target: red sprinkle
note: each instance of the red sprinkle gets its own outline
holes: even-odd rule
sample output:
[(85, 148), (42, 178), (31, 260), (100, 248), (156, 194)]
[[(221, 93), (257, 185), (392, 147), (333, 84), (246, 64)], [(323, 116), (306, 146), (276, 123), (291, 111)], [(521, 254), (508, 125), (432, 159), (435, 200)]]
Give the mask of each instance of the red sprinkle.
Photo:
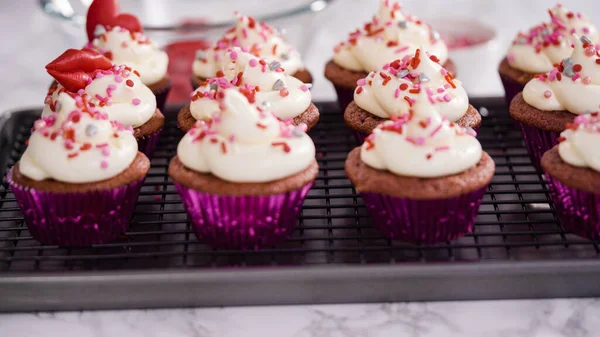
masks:
[(80, 148), (81, 151), (85, 151), (91, 149), (92, 147), (93, 146), (89, 143), (84, 143)]
[(221, 145), (221, 149), (223, 153), (227, 153), (227, 148), (225, 142), (222, 142)]
[(289, 94), (289, 90), (286, 88), (284, 88), (280, 90), (280, 96), (283, 97), (287, 97)]
[(575, 64), (573, 67), (573, 71), (576, 72), (580, 72), (582, 70), (582, 66), (579, 64)]
[(222, 77), (224, 76), (224, 72), (220, 70), (218, 72), (217, 70), (216, 76), (218, 77)]
[(79, 153), (77, 152), (73, 153), (68, 154), (68, 158), (73, 158), (77, 156), (78, 156)]
[(134, 82), (130, 79), (129, 79), (126, 81), (126, 85), (130, 87), (133, 87), (134, 86)]
[(363, 87), (358, 87), (356, 93), (359, 94), (363, 91)]
[(290, 146), (285, 142), (275, 142), (270, 145), (275, 146), (282, 146), (284, 151), (284, 152), (289, 153), (291, 150)]
[(402, 83), (399, 88), (400, 88), (400, 90), (404, 91), (408, 89), (408, 84), (404, 83)]
[(426, 159), (429, 160), (432, 158), (432, 153), (431, 155), (430, 153), (426, 155)]

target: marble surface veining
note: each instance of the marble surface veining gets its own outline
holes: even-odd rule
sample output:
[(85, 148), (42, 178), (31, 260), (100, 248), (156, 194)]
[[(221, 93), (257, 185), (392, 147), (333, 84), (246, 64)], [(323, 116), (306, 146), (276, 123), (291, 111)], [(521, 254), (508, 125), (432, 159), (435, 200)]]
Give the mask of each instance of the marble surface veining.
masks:
[(233, 337), (241, 336), (282, 337), (521, 337), (592, 337), (600, 335), (600, 301), (596, 299), (561, 300), (453, 302), (393, 304), (296, 306), (160, 310), (144, 310), (0, 315), (0, 336), (46, 337), (112, 337), (116, 336), (141, 337)]

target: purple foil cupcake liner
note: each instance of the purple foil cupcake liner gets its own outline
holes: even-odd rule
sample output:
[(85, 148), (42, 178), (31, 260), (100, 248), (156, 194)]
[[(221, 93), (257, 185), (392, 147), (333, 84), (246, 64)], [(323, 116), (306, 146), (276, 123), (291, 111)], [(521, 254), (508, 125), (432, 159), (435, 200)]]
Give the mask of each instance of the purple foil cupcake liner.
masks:
[(139, 151), (143, 153), (150, 159), (151, 159), (158, 143), (162, 129), (161, 129), (156, 132), (147, 136), (140, 138), (136, 139), (138, 143), (138, 147)]
[(169, 82), (169, 86), (159, 92), (154, 93), (156, 98), (157, 108), (161, 111), (165, 111), (164, 109), (168, 96), (169, 93), (171, 89), (171, 85)]
[(547, 180), (551, 186), (550, 190), (556, 213), (556, 215), (564, 229), (579, 236), (593, 240), (600, 240), (600, 194), (586, 192), (566, 186), (559, 181), (546, 173)]
[(448, 199), (418, 200), (396, 197), (375, 193), (361, 193), (362, 198), (366, 205), (373, 221), (373, 225), (391, 239), (416, 244), (433, 244), (457, 239), (472, 231), (477, 213), (487, 187), (484, 187), (464, 195)]
[(524, 86), (517, 82), (516, 82), (510, 78), (501, 75), (500, 77), (505, 90), (505, 99), (507, 103), (509, 106), (513, 99), (516, 95), (523, 91), (524, 87)]
[(47, 192), (21, 186), (12, 180), (12, 168), (7, 175), (7, 180), (23, 214), (29, 231), (33, 238), (44, 244), (72, 247), (80, 247), (109, 242), (115, 239), (128, 228), (128, 224), (134, 210), (136, 201), (144, 181), (144, 179), (106, 191), (93, 191), (77, 193), (69, 193)]
[(545, 152), (557, 145), (560, 134), (553, 132), (544, 130), (518, 122), (523, 134), (524, 141), (533, 165), (539, 170), (542, 171), (541, 164), (540, 165), (541, 159)]
[(350, 89), (334, 85), (337, 94), (338, 100), (339, 105), (341, 113), (343, 114), (347, 106), (353, 101), (354, 97), (354, 88)]
[(225, 196), (215, 195), (194, 190), (175, 182), (176, 187), (188, 214), (195, 233), (199, 239), (215, 248), (249, 250), (277, 244), (285, 240), (292, 232), (304, 199), (312, 186), (312, 182), (300, 189), (280, 194), (260, 196)]

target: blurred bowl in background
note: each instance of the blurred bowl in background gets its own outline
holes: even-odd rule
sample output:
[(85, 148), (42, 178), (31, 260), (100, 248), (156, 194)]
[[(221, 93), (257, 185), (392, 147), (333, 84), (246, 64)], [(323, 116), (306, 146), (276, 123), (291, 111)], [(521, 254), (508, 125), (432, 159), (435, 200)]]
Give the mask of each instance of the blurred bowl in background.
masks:
[[(168, 99), (170, 103), (188, 100), (192, 88), (190, 84), (191, 66), (196, 50), (207, 48), (212, 40), (217, 39), (229, 28), (235, 25), (235, 12), (254, 17), (275, 27), (285, 34), (287, 39), (304, 55), (307, 51), (315, 34), (314, 14), (327, 8), (335, 0), (263, 0), (259, 2), (243, 0), (130, 0), (121, 2), (121, 12), (135, 14), (144, 26), (145, 33), (166, 50), (170, 59), (168, 72), (173, 82), (173, 87)], [(74, 47), (83, 45), (85, 41), (85, 17), (92, 0), (38, 0), (44, 12), (56, 18), (64, 29), (65, 33), (73, 38)]]

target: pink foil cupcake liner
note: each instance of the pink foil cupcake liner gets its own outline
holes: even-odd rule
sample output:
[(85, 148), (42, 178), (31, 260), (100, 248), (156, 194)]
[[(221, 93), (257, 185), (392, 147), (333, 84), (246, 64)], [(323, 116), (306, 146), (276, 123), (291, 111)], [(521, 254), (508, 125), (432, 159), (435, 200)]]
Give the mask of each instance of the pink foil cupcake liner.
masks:
[(551, 186), (550, 190), (556, 213), (556, 215), (564, 229), (579, 236), (593, 240), (600, 240), (600, 194), (586, 192), (566, 186), (559, 181), (546, 173), (547, 180)]
[(347, 106), (353, 101), (354, 97), (354, 88), (350, 89), (334, 85), (337, 94), (338, 100), (339, 105), (341, 113), (343, 114)]
[(519, 125), (522, 131), (524, 141), (533, 165), (540, 171), (542, 171), (541, 164), (540, 165), (541, 159), (545, 152), (557, 145), (560, 134), (553, 132), (547, 131), (519, 122)]
[(297, 217), (305, 197), (312, 186), (312, 182), (300, 189), (280, 194), (260, 196), (225, 196), (215, 195), (194, 190), (175, 182), (175, 184), (191, 222), (195, 233), (199, 239), (215, 248), (249, 250), (281, 243), (291, 234), (297, 221)]
[(467, 194), (448, 199), (418, 200), (396, 197), (375, 193), (361, 193), (362, 198), (366, 205), (373, 221), (373, 225), (391, 239), (416, 244), (433, 244), (457, 239), (472, 231), (477, 213), (487, 187), (484, 187)]
[(501, 75), (502, 84), (503, 84), (505, 91), (505, 99), (508, 106), (512, 102), (513, 98), (518, 94), (523, 91), (524, 87), (524, 86), (508, 77), (505, 77)]
[(138, 143), (138, 147), (139, 151), (143, 153), (150, 159), (151, 159), (158, 143), (162, 129), (154, 133), (144, 137), (136, 139)]
[(23, 214), (29, 231), (33, 238), (44, 244), (72, 247), (80, 247), (109, 242), (115, 239), (128, 228), (128, 224), (134, 210), (136, 201), (143, 184), (144, 179), (106, 191), (93, 191), (78, 193), (66, 193), (48, 192), (29, 188), (19, 185), (12, 180), (12, 168), (7, 175), (7, 180)]

